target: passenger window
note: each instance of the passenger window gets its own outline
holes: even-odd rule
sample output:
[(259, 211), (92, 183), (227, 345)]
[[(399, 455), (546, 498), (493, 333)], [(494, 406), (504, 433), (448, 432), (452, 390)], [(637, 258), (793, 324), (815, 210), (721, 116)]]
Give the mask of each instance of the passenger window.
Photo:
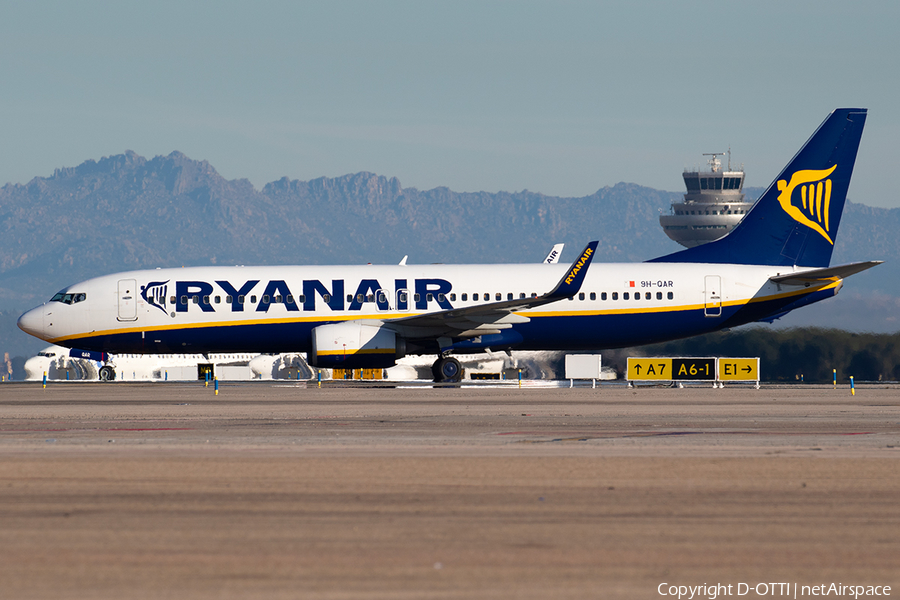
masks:
[(266, 294), (262, 296), (262, 303), (265, 304), (269, 304), (270, 302), (270, 296)]
[(214, 300), (216, 304), (220, 304), (221, 302), (221, 297), (217, 295), (218, 296), (215, 296)]
[(537, 295), (534, 291), (531, 295), (531, 298), (537, 298)]
[(364, 298), (363, 294), (357, 294), (357, 302), (361, 303), (364, 302)]
[(581, 301), (585, 300), (585, 294), (584, 292), (580, 292), (578, 295), (579, 300)]
[(595, 292), (591, 292), (589, 296), (590, 298), (590, 300), (595, 301), (596, 299), (596, 294)]
[(277, 303), (282, 303), (283, 297), (280, 295), (276, 295), (274, 298), (274, 302)]
[(194, 295), (193, 297), (192, 295), (192, 302), (195, 304), (199, 304), (199, 297), (198, 295)]
[(651, 294), (650, 292), (646, 292), (645, 294), (645, 298), (646, 300), (650, 300), (651, 298)]
[(252, 295), (251, 298), (251, 303), (254, 303), (254, 305), (257, 301), (257, 297), (254, 295)]
[(174, 305), (176, 302), (176, 298), (177, 297), (173, 296), (171, 297), (170, 298), (169, 303)]
[(293, 296), (291, 295), (287, 295), (286, 298), (286, 303), (288, 304), (292, 304), (294, 303)]
[(383, 292), (379, 292), (378, 295), (378, 302), (379, 304), (383, 304), (387, 302), (386, 296)]
[(367, 294), (366, 301), (369, 302), (374, 302), (374, 294), (369, 294), (368, 296)]
[(353, 297), (352, 294), (347, 294), (347, 298), (346, 299), (348, 303), (353, 301)]
[(305, 295), (299, 295), (297, 299), (299, 303), (305, 303)]
[(473, 301), (478, 301), (479, 299), (479, 295), (478, 293), (474, 293), (473, 296)]
[(323, 294), (322, 298), (325, 303), (330, 303), (331, 299), (332, 298), (330, 294)]
[(456, 295), (455, 293), (451, 293), (450, 296), (450, 301), (456, 301)]
[(407, 292), (401, 292), (399, 295), (399, 302), (404, 303), (408, 302), (407, 301)]
[(641, 298), (641, 293), (639, 292), (637, 292), (633, 295), (635, 296), (635, 300), (640, 300)]
[(629, 292), (624, 292), (623, 295), (623, 300), (629, 300), (630, 294), (629, 296)]
[(445, 294), (441, 293), (439, 293), (438, 296), (438, 301), (440, 302), (444, 302), (445, 300)]
[(606, 292), (602, 292), (601, 295), (601, 299), (602, 301), (606, 301), (607, 299), (607, 294)]
[(415, 293), (414, 296), (414, 300), (415, 302), (419, 302), (421, 298), (421, 296), (419, 293)]
[(657, 292), (657, 300), (662, 300), (663, 297), (662, 292)]
[(670, 300), (674, 299), (673, 298), (673, 292), (670, 291), (669, 293), (668, 291), (667, 298)]
[(182, 295), (180, 299), (182, 305), (186, 305), (188, 302), (187, 297), (186, 295)]
[[(463, 302), (467, 301), (467, 293), (463, 293), (462, 295), (461, 293), (461, 299)], [(451, 298), (452, 300), (452, 297)]]
[(241, 295), (239, 296), (238, 297), (238, 304), (244, 304), (245, 300), (245, 296)]
[(426, 301), (429, 302), (433, 301), (434, 298), (433, 293), (427, 293), (426, 296)]
[(507, 296), (507, 300), (513, 300), (513, 293), (508, 293)]
[(524, 293), (520, 293), (519, 297), (520, 299), (524, 299), (526, 298), (526, 294)]
[(613, 292), (611, 296), (613, 301), (618, 300), (618, 292)]
[(500, 301), (502, 298), (502, 294), (500, 293), (496, 293), (495, 296), (496, 301)]
[(209, 305), (210, 303), (210, 298), (208, 295), (204, 295), (203, 298), (203, 304), (205, 305)]

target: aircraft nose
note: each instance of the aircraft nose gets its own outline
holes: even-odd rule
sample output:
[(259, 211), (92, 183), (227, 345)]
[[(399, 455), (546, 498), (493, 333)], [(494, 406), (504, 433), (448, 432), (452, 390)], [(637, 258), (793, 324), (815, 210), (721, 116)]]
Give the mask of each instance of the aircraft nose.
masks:
[(23, 331), (33, 336), (44, 339), (44, 310), (42, 306), (30, 310), (20, 316), (17, 322), (18, 327)]

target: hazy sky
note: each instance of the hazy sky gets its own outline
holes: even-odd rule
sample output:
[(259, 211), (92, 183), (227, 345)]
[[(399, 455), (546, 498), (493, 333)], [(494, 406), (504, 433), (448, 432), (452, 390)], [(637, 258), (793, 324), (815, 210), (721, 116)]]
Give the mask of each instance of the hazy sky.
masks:
[(246, 178), (258, 187), (283, 176), (304, 180), (364, 171), (398, 177), (403, 185), (426, 189), (444, 185), (456, 191), (532, 190), (550, 195), (583, 196), (620, 180), (680, 192), (682, 169), (701, 164), (701, 153), (732, 149), (733, 163), (746, 166), (747, 185), (766, 186), (832, 109), (841, 105), (871, 109), (850, 191), (851, 200), (877, 206), (900, 207), (900, 195), (891, 179), (900, 129), (900, 2), (786, 1), (463, 2), (140, 1), (0, 2), (0, 182), (23, 183), (63, 167), (131, 150), (147, 157), (178, 151), (212, 164), (226, 179)]

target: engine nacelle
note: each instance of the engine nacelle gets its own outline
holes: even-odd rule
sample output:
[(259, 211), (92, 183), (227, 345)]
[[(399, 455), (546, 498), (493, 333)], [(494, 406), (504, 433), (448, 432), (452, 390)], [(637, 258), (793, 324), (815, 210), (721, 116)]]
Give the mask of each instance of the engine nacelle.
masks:
[(397, 337), (395, 332), (385, 328), (356, 322), (348, 322), (319, 326), (312, 330), (312, 351), (309, 355), (309, 364), (315, 367), (326, 368), (384, 368), (393, 366), (398, 358), (402, 358), (406, 354), (405, 341)]

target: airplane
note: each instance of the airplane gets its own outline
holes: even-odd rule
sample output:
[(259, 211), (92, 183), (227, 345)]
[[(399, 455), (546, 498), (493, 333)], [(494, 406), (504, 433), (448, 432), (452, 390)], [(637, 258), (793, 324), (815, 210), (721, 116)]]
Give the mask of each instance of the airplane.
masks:
[(436, 355), (432, 370), (436, 382), (459, 382), (462, 367), (453, 354), (521, 350), (584, 351), (633, 346), (688, 337), (760, 321), (771, 321), (793, 310), (836, 295), (846, 277), (881, 263), (877, 260), (830, 267), (831, 256), (868, 110), (845, 108), (832, 111), (737, 226), (721, 239), (640, 263), (592, 264), (599, 243), (592, 240), (569, 266), (548, 261), (540, 264), (396, 265), (213, 267), (143, 270), (103, 276), (69, 286), (19, 318), (18, 325), (25, 332), (54, 344), (107, 353), (263, 353), (306, 352), (309, 364), (317, 368), (386, 368), (405, 355)]

